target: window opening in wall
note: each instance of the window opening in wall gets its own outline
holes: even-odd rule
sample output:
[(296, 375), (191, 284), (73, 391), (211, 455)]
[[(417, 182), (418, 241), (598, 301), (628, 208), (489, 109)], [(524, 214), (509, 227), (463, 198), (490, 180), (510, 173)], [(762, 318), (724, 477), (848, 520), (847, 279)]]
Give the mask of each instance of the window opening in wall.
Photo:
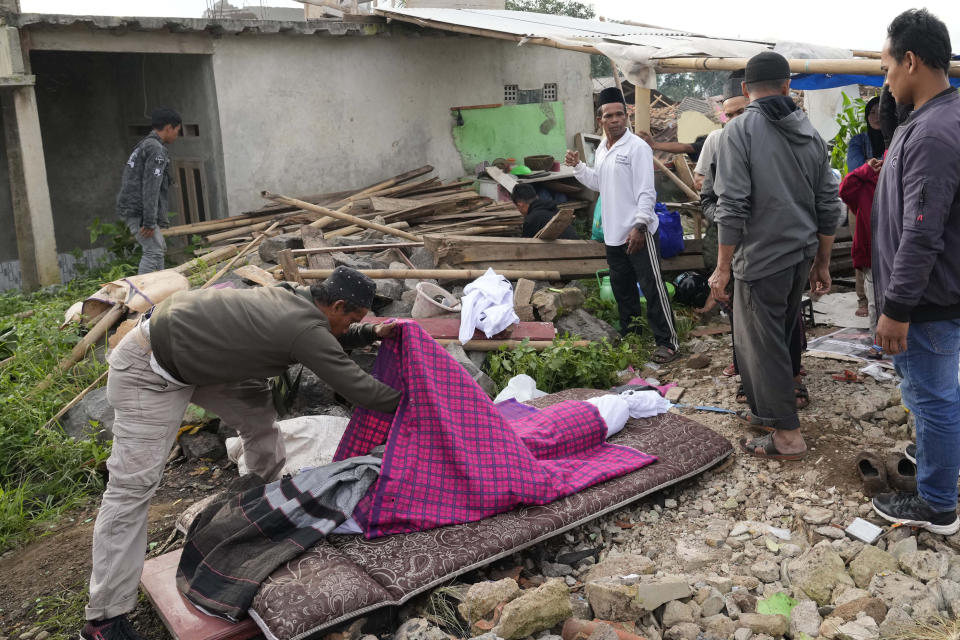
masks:
[(509, 84), (504, 86), (504, 104), (516, 104), (519, 91), (519, 86), (514, 84)]
[(557, 83), (546, 83), (543, 88), (543, 101), (558, 101), (558, 87)]

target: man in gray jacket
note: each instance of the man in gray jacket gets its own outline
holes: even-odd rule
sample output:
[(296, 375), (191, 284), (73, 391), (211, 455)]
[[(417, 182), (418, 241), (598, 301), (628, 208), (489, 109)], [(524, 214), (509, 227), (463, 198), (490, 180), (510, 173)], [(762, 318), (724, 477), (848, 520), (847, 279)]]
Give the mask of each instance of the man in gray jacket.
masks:
[(873, 509), (886, 520), (920, 526), (935, 534), (952, 535), (960, 529), (957, 513), (957, 478), (960, 467), (960, 384), (957, 377), (960, 354), (960, 97), (947, 78), (951, 62), (950, 36), (944, 23), (925, 10), (909, 10), (896, 17), (889, 27), (881, 59), (889, 88), (898, 105), (913, 105), (913, 112), (895, 131), (882, 166), (874, 200), (872, 220), (874, 290), (879, 316), (874, 340), (892, 359), (901, 378), (902, 402), (912, 411), (916, 424), (916, 445), (909, 445), (905, 454), (917, 464), (917, 492), (882, 494), (873, 498)]
[(771, 433), (740, 444), (751, 455), (773, 459), (800, 460), (806, 453), (806, 445), (800, 432), (788, 344), (797, 319), (801, 297), (808, 279), (813, 290), (825, 294), (830, 288), (829, 259), (840, 211), (837, 180), (830, 167), (826, 145), (804, 114), (789, 97), (790, 68), (784, 57), (768, 50), (748, 60), (742, 90), (750, 103), (742, 115), (725, 126), (717, 154), (714, 190), (718, 199), (714, 218), (718, 226), (718, 264), (709, 282), (717, 300), (728, 301), (727, 287), (732, 273), (735, 277), (734, 292), (735, 338), (739, 368), (751, 412), (741, 418), (750, 425)]
[(117, 198), (117, 212), (141, 246), (142, 254), (138, 274), (143, 274), (164, 269), (165, 242), (160, 228), (169, 227), (168, 212), (168, 197), (171, 180), (169, 154), (166, 147), (178, 138), (181, 128), (181, 117), (177, 112), (166, 108), (157, 108), (151, 115), (153, 131), (139, 142), (129, 157), (124, 169), (120, 191)]

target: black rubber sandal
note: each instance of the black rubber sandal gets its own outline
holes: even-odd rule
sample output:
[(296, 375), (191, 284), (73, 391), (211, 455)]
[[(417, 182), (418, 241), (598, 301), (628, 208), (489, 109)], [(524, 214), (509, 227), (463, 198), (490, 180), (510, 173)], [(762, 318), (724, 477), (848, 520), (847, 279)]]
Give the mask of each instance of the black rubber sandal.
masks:
[[(741, 449), (746, 453), (754, 457), (782, 461), (798, 461), (803, 459), (808, 455), (806, 451), (788, 454), (782, 453), (777, 449), (773, 440), (773, 435), (772, 433), (749, 440), (745, 439), (740, 440)], [(762, 449), (762, 453), (757, 453), (756, 449)]]

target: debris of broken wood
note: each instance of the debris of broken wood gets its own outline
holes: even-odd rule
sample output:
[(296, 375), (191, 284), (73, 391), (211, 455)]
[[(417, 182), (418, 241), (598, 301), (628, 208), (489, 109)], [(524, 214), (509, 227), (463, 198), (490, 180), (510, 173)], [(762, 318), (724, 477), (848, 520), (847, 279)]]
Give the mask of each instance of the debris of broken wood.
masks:
[[(359, 271), (373, 279), (429, 279), (463, 281), (472, 280), (480, 277), (486, 273), (486, 269), (360, 269)], [(511, 280), (522, 278), (534, 280), (560, 280), (560, 271), (552, 270), (497, 270), (497, 273)], [(332, 275), (333, 269), (311, 270), (300, 270), (301, 277), (306, 278), (324, 279)]]

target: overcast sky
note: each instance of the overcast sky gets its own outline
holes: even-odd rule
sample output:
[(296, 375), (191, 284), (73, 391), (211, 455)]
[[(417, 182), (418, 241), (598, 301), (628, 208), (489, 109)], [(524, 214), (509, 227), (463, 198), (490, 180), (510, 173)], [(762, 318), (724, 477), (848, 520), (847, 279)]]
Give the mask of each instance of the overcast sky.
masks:
[[(954, 53), (960, 52), (960, 0), (932, 0), (914, 5), (886, 0), (867, 2), (856, 0), (808, 0), (804, 2), (741, 0), (675, 0), (657, 1), (621, 0), (593, 0), (597, 15), (698, 32), (707, 35), (780, 41), (789, 40), (840, 47), (877, 50), (881, 47), (887, 24), (899, 12), (911, 6), (925, 6), (944, 20), (950, 29)], [(184, 17), (198, 17), (208, 5), (206, 0), (40, 0), (20, 0), (23, 12)], [(272, 6), (303, 6), (290, 0), (265, 0), (262, 4)], [(232, 5), (258, 4), (260, 0), (233, 0)]]

